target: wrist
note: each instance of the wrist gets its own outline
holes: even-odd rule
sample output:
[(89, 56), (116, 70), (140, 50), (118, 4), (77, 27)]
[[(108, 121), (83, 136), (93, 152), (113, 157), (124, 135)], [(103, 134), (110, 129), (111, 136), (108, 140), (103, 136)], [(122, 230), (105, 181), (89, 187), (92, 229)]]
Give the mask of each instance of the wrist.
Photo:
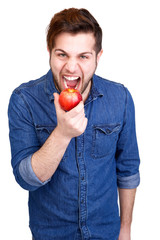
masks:
[(57, 140), (58, 138), (62, 141), (60, 142), (64, 142), (63, 143), (68, 145), (71, 140), (71, 137), (64, 134), (63, 130), (61, 130), (58, 126), (54, 129), (53, 134), (55, 138), (56, 136)]
[(131, 230), (131, 224), (125, 223), (121, 223), (121, 230), (124, 230), (122, 231), (128, 234), (130, 234)]
[(131, 240), (131, 228), (130, 227), (125, 225), (126, 226), (122, 225), (121, 224), (120, 232), (118, 240)]

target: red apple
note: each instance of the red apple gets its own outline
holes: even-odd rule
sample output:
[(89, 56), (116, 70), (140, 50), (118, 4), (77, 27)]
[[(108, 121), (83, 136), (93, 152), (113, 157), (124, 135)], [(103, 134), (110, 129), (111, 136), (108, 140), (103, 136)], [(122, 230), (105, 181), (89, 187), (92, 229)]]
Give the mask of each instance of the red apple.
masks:
[(82, 96), (79, 91), (73, 88), (67, 88), (63, 90), (60, 94), (59, 98), (59, 102), (63, 110), (68, 111), (75, 107), (75, 105), (76, 107), (81, 100), (82, 102)]

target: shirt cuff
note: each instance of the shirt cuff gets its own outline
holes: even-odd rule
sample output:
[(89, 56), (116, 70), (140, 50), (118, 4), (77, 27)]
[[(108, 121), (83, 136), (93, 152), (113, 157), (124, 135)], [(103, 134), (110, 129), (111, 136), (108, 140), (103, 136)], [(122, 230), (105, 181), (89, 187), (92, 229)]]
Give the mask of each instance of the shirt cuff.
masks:
[(117, 175), (117, 185), (119, 188), (132, 189), (137, 187), (140, 183), (140, 176), (139, 172), (131, 176), (123, 177)]
[(48, 181), (42, 182), (41, 182), (35, 174), (32, 168), (31, 161), (32, 155), (29, 156), (21, 161), (19, 167), (19, 172), (21, 176), (24, 180), (24, 181), (33, 186), (40, 187), (44, 185), (50, 181), (50, 179), (46, 180)]

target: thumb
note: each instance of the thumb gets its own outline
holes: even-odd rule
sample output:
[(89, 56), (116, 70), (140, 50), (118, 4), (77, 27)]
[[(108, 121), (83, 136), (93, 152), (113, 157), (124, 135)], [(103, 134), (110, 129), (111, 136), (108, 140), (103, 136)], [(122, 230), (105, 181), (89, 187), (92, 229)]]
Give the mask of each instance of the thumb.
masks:
[(54, 102), (56, 110), (56, 113), (58, 111), (62, 111), (62, 109), (59, 103), (59, 94), (57, 93), (53, 93), (54, 97)]

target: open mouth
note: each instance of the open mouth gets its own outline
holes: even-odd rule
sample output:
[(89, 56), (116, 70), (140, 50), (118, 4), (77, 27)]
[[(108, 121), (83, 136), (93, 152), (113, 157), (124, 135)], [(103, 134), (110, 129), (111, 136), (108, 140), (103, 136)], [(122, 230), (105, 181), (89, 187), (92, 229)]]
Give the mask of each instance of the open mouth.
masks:
[(63, 76), (63, 80), (64, 82), (65, 88), (72, 88), (77, 89), (79, 85), (80, 81), (80, 77), (76, 76), (77, 77), (69, 76)]

